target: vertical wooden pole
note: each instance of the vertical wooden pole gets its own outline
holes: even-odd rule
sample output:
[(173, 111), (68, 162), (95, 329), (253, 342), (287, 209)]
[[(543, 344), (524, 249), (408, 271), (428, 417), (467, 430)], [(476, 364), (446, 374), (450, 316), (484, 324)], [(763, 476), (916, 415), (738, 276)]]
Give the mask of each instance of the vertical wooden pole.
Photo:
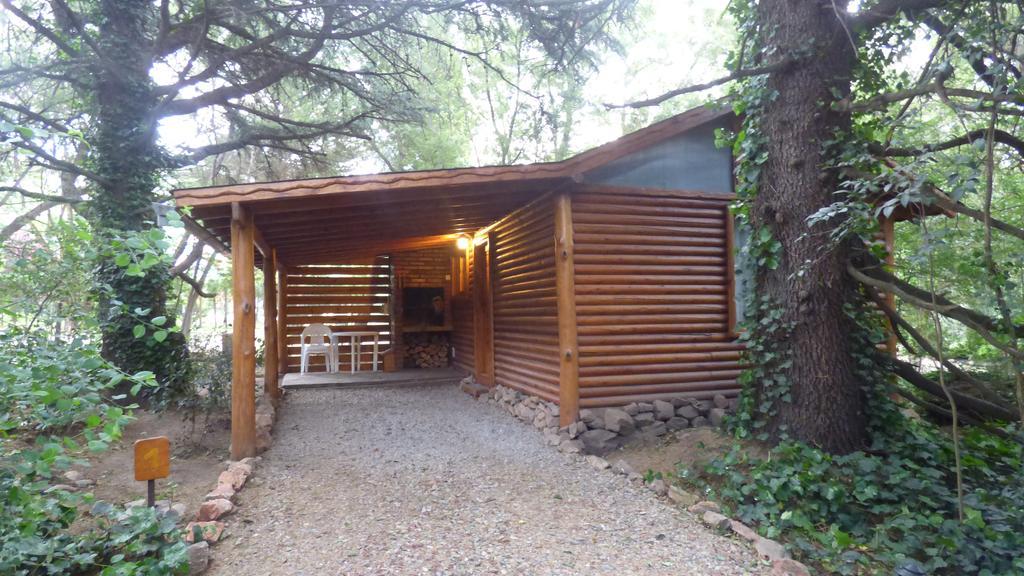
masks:
[(264, 334), (265, 356), (264, 379), (264, 393), (271, 398), (275, 399), (280, 397), (279, 379), (279, 354), (277, 324), (276, 255), (276, 249), (271, 249), (268, 255), (264, 255), (263, 266), (264, 290)]
[[(883, 218), (880, 222), (882, 232), (886, 251), (886, 264), (891, 273), (895, 263), (894, 256), (894, 220), (890, 218)], [(887, 336), (886, 343), (887, 352), (895, 358), (897, 352), (898, 344), (896, 336), (895, 327), (890, 326)], [(884, 299), (890, 308), (894, 310), (896, 305), (895, 294), (890, 291), (883, 294)]]
[(475, 378), (481, 384), (492, 387), (495, 383), (494, 365), (492, 278), (493, 245), (489, 235), (486, 242), (469, 247), (474, 253), (473, 311), (474, 331), (474, 350)]
[(275, 258), (278, 269), (278, 313), (277, 320), (278, 354), (279, 374), (281, 377), (289, 371), (289, 363), (287, 343), (287, 290), (287, 275), (285, 269), (277, 258), (275, 253)]
[(254, 265), (254, 227), (252, 214), (238, 203), (232, 203), (231, 233), (233, 301), (234, 305), (232, 348), (232, 401), (231, 456), (236, 460), (255, 455), (255, 288)]
[(560, 426), (567, 426), (578, 419), (579, 406), (577, 326), (575, 295), (573, 229), (572, 221), (571, 198), (566, 192), (557, 196), (555, 200), (555, 254), (557, 309), (560, 364)]
[(728, 330), (730, 334), (735, 336), (737, 333), (736, 287), (735, 266), (735, 253), (734, 222), (733, 217), (728, 206), (723, 208), (723, 215), (725, 223), (726, 244), (725, 248), (726, 252), (726, 259), (725, 270), (727, 282), (727, 318)]

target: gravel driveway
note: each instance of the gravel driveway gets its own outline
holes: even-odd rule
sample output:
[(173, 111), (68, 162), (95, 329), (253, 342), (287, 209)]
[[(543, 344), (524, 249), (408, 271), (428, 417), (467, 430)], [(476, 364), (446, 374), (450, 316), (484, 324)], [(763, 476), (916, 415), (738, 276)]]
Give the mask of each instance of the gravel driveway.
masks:
[(240, 508), (228, 521), (227, 538), (213, 549), (213, 574), (248, 576), (294, 574), (390, 574), (631, 575), (766, 574), (746, 545), (709, 532), (687, 513), (671, 508), (647, 490), (609, 472), (598, 472), (579, 458), (566, 456), (545, 445), (539, 432), (487, 403), (477, 402), (450, 385), (424, 387), (303, 390), (291, 393), (279, 414), (274, 443), (239, 497)]

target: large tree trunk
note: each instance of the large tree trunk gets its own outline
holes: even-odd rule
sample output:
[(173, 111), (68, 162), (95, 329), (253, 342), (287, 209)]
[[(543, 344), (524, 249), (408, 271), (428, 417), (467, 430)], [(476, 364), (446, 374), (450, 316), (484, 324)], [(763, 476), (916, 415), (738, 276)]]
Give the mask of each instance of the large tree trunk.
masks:
[[(767, 227), (782, 247), (777, 268), (758, 270), (757, 291), (767, 304), (782, 313), (781, 322), (789, 330), (761, 335), (772, 349), (783, 351), (792, 361), (778, 365), (775, 383), (757, 382), (759, 400), (773, 399), (773, 410), (767, 417), (767, 430), (776, 438), (787, 435), (833, 452), (849, 452), (862, 446), (866, 438), (865, 396), (855, 372), (854, 343), (850, 337), (857, 328), (844, 311), (844, 304), (858, 298), (855, 283), (844, 273), (850, 250), (845, 246), (829, 247), (827, 231), (808, 228), (806, 218), (833, 201), (839, 182), (837, 171), (832, 168), (826, 143), (850, 128), (849, 115), (831, 111), (831, 103), (850, 92), (854, 50), (837, 14), (845, 12), (847, 1), (837, 0), (833, 6), (807, 0), (761, 0), (757, 11), (768, 63), (803, 54), (811, 46), (811, 55), (768, 77), (766, 89), (778, 95), (764, 104), (760, 123), (766, 143), (767, 154), (751, 216), (754, 227)], [(789, 400), (777, 393), (788, 386)]]
[[(152, 29), (154, 5), (150, 0), (103, 0), (100, 4), (100, 47), (104, 58), (96, 67), (94, 91), (97, 107), (97, 132), (92, 140), (95, 171), (103, 180), (89, 206), (89, 213), (101, 245), (108, 245), (112, 236), (137, 233), (155, 227), (154, 193), (162, 166), (162, 154), (156, 143), (156, 120), (154, 111), (158, 103), (149, 74), (153, 58), (148, 30)], [(157, 265), (148, 269), (144, 277), (128, 276), (123, 268), (115, 264), (113, 254), (107, 254), (97, 266), (97, 284), (101, 289), (100, 310), (104, 355), (127, 372), (152, 371), (166, 388), (186, 377), (187, 353), (182, 335), (173, 332), (161, 343), (152, 338), (154, 328), (150, 326), (144, 338), (133, 336), (133, 326), (159, 316), (168, 318), (166, 326), (172, 326), (173, 320), (166, 307), (166, 289), (170, 279), (167, 265)], [(134, 312), (139, 309), (149, 312), (141, 316)]]

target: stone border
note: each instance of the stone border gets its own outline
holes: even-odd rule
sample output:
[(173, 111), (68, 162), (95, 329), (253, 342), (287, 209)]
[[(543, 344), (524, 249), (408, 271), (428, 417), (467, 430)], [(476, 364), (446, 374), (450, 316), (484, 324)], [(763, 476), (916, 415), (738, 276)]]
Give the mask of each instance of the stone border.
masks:
[[(205, 496), (194, 519), (186, 525), (183, 531), (183, 538), (188, 544), (189, 574), (194, 575), (201, 574), (209, 568), (211, 560), (210, 546), (221, 540), (225, 529), (223, 518), (235, 510), (237, 493), (243, 489), (247, 481), (252, 475), (257, 464), (263, 459), (259, 455), (237, 461), (227, 461), (225, 470), (218, 477), (215, 488)], [(259, 398), (256, 405), (256, 452), (261, 453), (270, 447), (272, 440), (271, 434), (276, 418), (275, 404), (264, 395)]]
[[(602, 455), (633, 440), (658, 438), (672, 431), (701, 426), (719, 426), (726, 414), (735, 410), (737, 400), (718, 395), (710, 402), (685, 398), (647, 403), (635, 403), (619, 408), (586, 409), (580, 410), (580, 421), (559, 429), (559, 407), (551, 402), (499, 385), (490, 390), (482, 389), (473, 395), (479, 400), (499, 406), (517, 418), (542, 431), (548, 444), (569, 455), (577, 455), (595, 469), (623, 476), (632, 483), (644, 483), (644, 478), (622, 459), (610, 464)], [(751, 545), (758, 557), (771, 564), (771, 576), (810, 576), (811, 572), (805, 565), (793, 559), (783, 545), (776, 541), (758, 535), (755, 530), (739, 521), (723, 516), (719, 504), (709, 501), (699, 501), (697, 496), (660, 478), (645, 484), (658, 497), (693, 514), (705, 525), (721, 533), (732, 533)], [(468, 376), (462, 383), (463, 390), (478, 390), (478, 385)]]
[[(549, 445), (556, 446), (564, 453), (580, 453), (602, 455), (637, 440), (653, 440), (671, 432), (693, 427), (720, 425), (725, 416), (735, 410), (736, 401), (717, 394), (711, 401), (681, 397), (651, 402), (632, 403), (622, 407), (585, 409), (580, 410), (580, 420), (566, 427), (559, 427), (559, 407), (555, 404), (510, 388), (498, 385), (491, 389), (481, 391), (476, 398), (498, 405), (517, 418), (542, 430)], [(473, 387), (472, 376), (461, 381), (464, 390)]]

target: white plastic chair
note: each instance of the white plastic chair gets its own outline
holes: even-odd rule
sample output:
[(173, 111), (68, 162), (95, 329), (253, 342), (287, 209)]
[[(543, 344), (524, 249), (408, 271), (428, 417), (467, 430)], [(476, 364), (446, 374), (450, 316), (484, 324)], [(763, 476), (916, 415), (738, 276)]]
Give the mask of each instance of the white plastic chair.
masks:
[(336, 372), (338, 368), (337, 352), (331, 336), (331, 331), (325, 324), (312, 324), (305, 327), (301, 334), (300, 341), (301, 350), (300, 373), (304, 374), (308, 372), (309, 355), (320, 355), (324, 356), (328, 372)]

